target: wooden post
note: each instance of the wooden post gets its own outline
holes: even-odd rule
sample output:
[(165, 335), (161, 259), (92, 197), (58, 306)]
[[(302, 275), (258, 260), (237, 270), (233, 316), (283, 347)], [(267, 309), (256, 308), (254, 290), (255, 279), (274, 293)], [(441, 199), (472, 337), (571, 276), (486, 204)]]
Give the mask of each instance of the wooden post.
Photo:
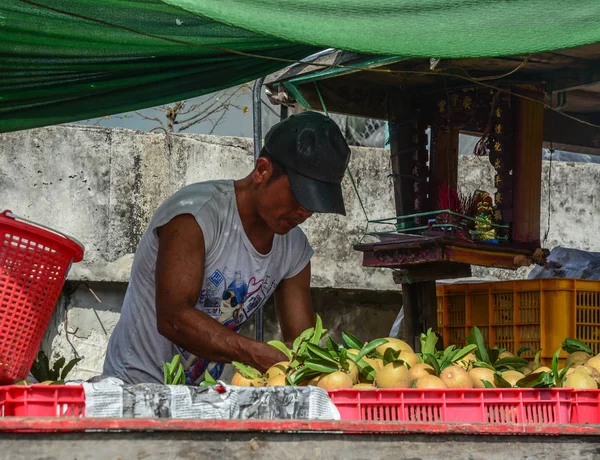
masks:
[[(540, 103), (514, 96), (515, 108), (515, 154), (513, 206), (514, 214), (512, 236), (513, 242), (535, 248), (540, 247), (540, 218), (542, 161), (543, 126), (544, 107)], [(544, 94), (541, 89), (529, 86), (517, 88), (517, 92), (539, 101), (543, 100)]]
[(437, 209), (438, 188), (441, 183), (446, 183), (449, 187), (456, 188), (457, 184), (459, 133), (459, 129), (447, 129), (449, 130), (436, 129), (432, 127), (431, 136), (432, 136), (431, 143), (432, 147), (431, 152), (430, 166), (431, 174), (431, 192), (433, 209)]
[[(388, 113), (390, 113), (390, 145), (392, 169), (394, 177), (394, 191), (397, 216), (414, 214), (416, 196), (414, 171), (419, 162), (419, 138), (415, 136), (418, 117), (418, 113), (408, 97), (396, 96), (389, 99)], [(404, 318), (400, 332), (400, 337), (418, 350), (419, 336), (423, 329), (424, 322), (436, 330), (437, 326), (437, 309), (435, 284), (434, 280), (412, 284), (402, 283)], [(431, 320), (431, 299), (433, 299), (434, 308), (435, 320)]]

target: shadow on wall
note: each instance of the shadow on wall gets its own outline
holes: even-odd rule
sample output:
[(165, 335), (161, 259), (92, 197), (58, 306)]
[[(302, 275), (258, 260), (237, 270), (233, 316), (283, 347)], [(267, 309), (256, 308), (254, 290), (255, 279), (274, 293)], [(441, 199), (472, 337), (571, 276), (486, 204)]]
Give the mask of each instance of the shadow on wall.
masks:
[[(128, 283), (97, 282), (91, 283), (67, 282), (53, 315), (41, 347), (50, 357), (52, 362), (62, 356), (68, 360), (78, 356), (83, 360), (76, 366), (70, 375), (71, 379), (88, 379), (101, 373), (109, 338), (120, 316), (121, 308)], [(341, 331), (348, 331), (366, 341), (379, 337), (387, 336), (398, 313), (402, 300), (401, 291), (359, 291), (324, 289), (312, 289), (314, 310), (322, 317), (324, 325), (336, 341), (341, 341)], [(265, 340), (281, 339), (273, 302), (268, 301), (265, 311)], [(240, 333), (251, 338), (255, 337), (254, 320), (250, 319)], [(94, 294), (101, 300), (100, 304)]]

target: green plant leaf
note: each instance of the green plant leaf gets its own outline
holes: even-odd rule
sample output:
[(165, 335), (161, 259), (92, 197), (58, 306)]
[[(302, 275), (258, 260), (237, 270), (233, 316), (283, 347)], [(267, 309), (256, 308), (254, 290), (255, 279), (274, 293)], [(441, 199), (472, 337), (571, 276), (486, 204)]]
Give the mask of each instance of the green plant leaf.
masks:
[(379, 338), (381, 339), (376, 339), (370, 342), (361, 349), (358, 355), (358, 359), (360, 359), (373, 351), (378, 347), (387, 343), (388, 343), (388, 340), (383, 338)]
[(342, 332), (342, 338), (348, 348), (353, 349), (361, 350), (363, 348), (364, 344), (364, 343), (360, 341), (357, 337), (351, 334), (346, 332)]
[(570, 354), (578, 351), (585, 352), (593, 356), (593, 353), (589, 346), (582, 342), (576, 339), (568, 338), (562, 343), (562, 349)]
[(166, 385), (170, 384), (171, 380), (171, 376), (169, 370), (169, 364), (165, 362), (163, 362), (163, 384)]
[(528, 375), (516, 382), (516, 387), (523, 388), (546, 388), (554, 386), (554, 380), (550, 372), (540, 372), (538, 373), (533, 373)]
[(52, 368), (52, 369), (58, 377), (60, 375), (60, 371), (65, 364), (66, 360), (64, 357), (60, 357), (54, 364)]
[(495, 371), (495, 368), (491, 364), (485, 363), (481, 361), (476, 361), (474, 362), (473, 363), (473, 367), (480, 368), (485, 368), (490, 370)]
[(332, 365), (328, 362), (323, 360), (315, 359), (309, 359), (304, 362), (306, 367), (312, 370), (322, 373), (331, 373), (339, 370), (338, 365)]
[(555, 382), (556, 387), (562, 387), (563, 384), (566, 377), (566, 374), (568, 370), (572, 367), (572, 364), (569, 364), (559, 372), (559, 375)]
[(178, 385), (185, 384), (185, 375), (183, 365), (180, 363), (178, 363), (177, 369), (173, 383), (173, 384)]
[(492, 350), (488, 350), (489, 363), (494, 366), (499, 357), (500, 353), (502, 353), (503, 352), (498, 349), (490, 349)]
[(300, 345), (304, 342), (308, 340), (313, 336), (314, 332), (314, 328), (310, 327), (312, 328), (307, 329), (300, 334), (295, 340), (293, 343), (293, 348), (292, 346), (293, 351), (298, 352), (299, 350)]
[(495, 388), (495, 386), (493, 384), (486, 380), (481, 380), (485, 388)]
[(553, 374), (557, 379), (558, 375), (558, 359), (561, 351), (559, 348), (554, 354), (552, 360), (552, 370)]
[(517, 356), (520, 357), (522, 353), (526, 352), (531, 350), (531, 348), (527, 347), (521, 347), (517, 352)]
[(538, 365), (540, 364), (541, 352), (542, 350), (540, 349), (536, 354), (534, 358), (534, 360), (533, 371), (537, 370), (540, 366)]
[(203, 387), (210, 386), (214, 386), (218, 384), (218, 383), (207, 370), (206, 370), (204, 374), (204, 381), (203, 381), (198, 385)]
[[(361, 360), (359, 363), (359, 372), (362, 377), (369, 382), (369, 383), (374, 381), (376, 377), (376, 372), (374, 368), (365, 362)], [(360, 363), (364, 363), (364, 365), (360, 365)]]
[(512, 356), (500, 359), (495, 362), (494, 367), (497, 369), (501, 367), (511, 367), (515, 369), (520, 369), (528, 365), (528, 361), (524, 359), (519, 357)]
[(63, 368), (60, 376), (61, 380), (65, 380), (70, 371), (72, 370), (77, 363), (81, 361), (81, 358), (74, 358)]
[(339, 352), (342, 347), (333, 339), (329, 336), (326, 339), (326, 343), (327, 349), (331, 352), (335, 352), (335, 353)]
[(312, 358), (316, 358), (324, 360), (329, 362), (335, 365), (338, 365), (338, 362), (334, 359), (332, 357), (328, 351), (322, 348), (317, 345), (311, 343), (307, 343), (307, 350), (309, 354)]
[(393, 350), (392, 348), (388, 348), (385, 352), (383, 358), (384, 365), (386, 365), (397, 360), (401, 352), (400, 350)]
[(431, 365), (434, 370), (436, 376), (439, 376), (441, 371), (440, 365), (438, 361), (434, 355), (429, 353), (424, 355), (425, 363)]
[(346, 349), (341, 349), (339, 352), (338, 359), (339, 357), (339, 363), (342, 369), (347, 371), (349, 370), (348, 357), (348, 353)]
[(239, 362), (233, 361), (231, 364), (244, 378), (249, 379), (256, 379), (261, 377), (261, 374), (251, 367)]
[(436, 351), (436, 345), (438, 341), (438, 337), (435, 332), (434, 333), (430, 327), (425, 334), (421, 334), (421, 351), (424, 355), (425, 353), (434, 354)]
[(485, 362), (490, 363), (489, 355), (485, 346), (485, 342), (480, 330), (476, 325), (471, 328), (470, 334), (467, 338), (467, 343), (477, 345), (476, 354), (479, 360)]
[(312, 336), (308, 341), (312, 344), (317, 345), (319, 344), (323, 334), (323, 326), (321, 318), (317, 313), (316, 317), (316, 321), (313, 335)]
[(499, 373), (495, 373), (494, 376), (494, 382), (497, 388), (512, 388), (512, 385), (502, 377)]
[(270, 346), (280, 351), (286, 356), (288, 360), (291, 360), (292, 356), (292, 352), (283, 342), (275, 340), (274, 340), (267, 342)]
[(461, 349), (459, 349), (453, 352), (449, 360), (453, 363), (459, 361), (475, 350), (478, 347), (474, 344), (470, 344), (465, 347)]

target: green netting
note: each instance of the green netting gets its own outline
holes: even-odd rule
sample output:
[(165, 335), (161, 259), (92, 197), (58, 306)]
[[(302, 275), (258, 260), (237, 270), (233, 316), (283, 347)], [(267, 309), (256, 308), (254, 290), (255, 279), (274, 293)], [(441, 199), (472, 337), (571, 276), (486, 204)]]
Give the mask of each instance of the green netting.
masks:
[(315, 51), (313, 47), (292, 44), (207, 20), (157, 0), (37, 0), (35, 4), (14, 0), (0, 0), (0, 132), (31, 128), (134, 110), (198, 96), (255, 79), (284, 67), (285, 63), (242, 56), (209, 47), (216, 46), (239, 51), (290, 59), (300, 59)]
[(282, 68), (286, 63), (229, 52), (223, 49), (296, 61), (324, 46), (384, 55), (414, 57), (480, 57), (540, 52), (600, 42), (600, 0), (580, 0), (572, 4), (563, 0), (171, 0), (0, 0), (0, 132), (30, 128), (134, 110), (198, 96), (254, 79)]
[(500, 56), (549, 51), (600, 42), (600, 0), (578, 0), (574, 2), (563, 0), (252, 0), (164, 0), (166, 2), (223, 23), (234, 24), (254, 32), (291, 41), (367, 53), (396, 55), (410, 57), (458, 58), (471, 57)]

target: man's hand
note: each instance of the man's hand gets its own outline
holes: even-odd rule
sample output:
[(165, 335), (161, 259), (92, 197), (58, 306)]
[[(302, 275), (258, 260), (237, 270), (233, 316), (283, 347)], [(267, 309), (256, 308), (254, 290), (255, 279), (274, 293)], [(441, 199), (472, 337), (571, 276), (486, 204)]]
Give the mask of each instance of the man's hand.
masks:
[(281, 281), (275, 292), (275, 303), (277, 316), (280, 324), (284, 342), (289, 343), (293, 342), (304, 330), (315, 326), (315, 317), (312, 306), (312, 301), (310, 291), (311, 267), (309, 262), (305, 268), (294, 277)]
[(160, 334), (193, 354), (215, 362), (224, 362), (239, 361), (257, 368), (261, 373), (277, 362), (285, 360), (285, 355), (267, 344), (243, 337), (224, 326), (208, 315), (195, 308), (199, 298), (204, 278), (205, 256), (204, 236), (200, 227), (192, 215), (186, 214), (175, 217), (167, 224), (158, 229), (159, 245), (156, 267), (156, 306), (157, 328)]

